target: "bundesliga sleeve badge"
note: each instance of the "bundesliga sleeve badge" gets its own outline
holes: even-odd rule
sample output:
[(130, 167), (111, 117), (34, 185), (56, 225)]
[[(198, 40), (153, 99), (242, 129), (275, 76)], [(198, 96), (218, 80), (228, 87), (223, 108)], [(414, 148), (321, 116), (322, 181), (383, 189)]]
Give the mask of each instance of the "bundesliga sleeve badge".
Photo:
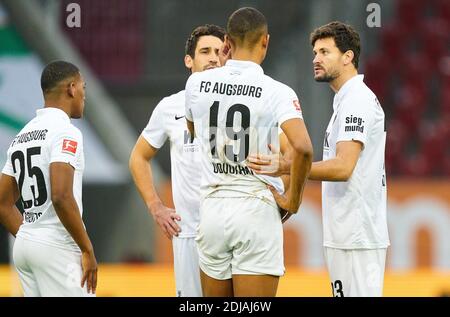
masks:
[(302, 111), (301, 106), (299, 100), (293, 100), (293, 103), (296, 110), (301, 112)]
[(77, 150), (78, 143), (76, 141), (67, 139), (64, 139), (62, 145), (62, 153), (66, 153), (68, 154), (75, 155)]

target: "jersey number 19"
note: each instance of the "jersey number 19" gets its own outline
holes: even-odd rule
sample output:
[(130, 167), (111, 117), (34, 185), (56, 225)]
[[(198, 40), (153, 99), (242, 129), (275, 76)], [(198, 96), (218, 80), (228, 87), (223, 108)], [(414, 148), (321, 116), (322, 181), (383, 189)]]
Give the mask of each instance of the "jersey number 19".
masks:
[[(234, 145), (224, 145), (224, 152), (227, 159), (236, 163), (241, 163), (246, 159), (249, 153), (249, 136), (250, 116), (250, 111), (248, 107), (242, 104), (234, 104), (228, 109), (226, 119), (226, 134), (228, 138), (235, 141), (240, 140), (239, 152), (235, 155)], [(217, 125), (219, 109), (219, 101), (214, 101), (213, 105), (210, 107), (209, 128), (211, 154), (213, 158), (219, 158), (217, 151)], [(236, 113), (241, 113), (241, 124), (238, 131), (235, 130), (233, 125)]]

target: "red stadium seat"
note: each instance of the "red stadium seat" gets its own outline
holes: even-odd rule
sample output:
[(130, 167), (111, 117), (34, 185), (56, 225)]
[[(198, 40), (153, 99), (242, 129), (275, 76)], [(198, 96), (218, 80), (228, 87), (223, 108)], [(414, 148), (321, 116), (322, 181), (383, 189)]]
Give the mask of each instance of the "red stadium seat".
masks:
[(394, 60), (399, 59), (404, 51), (407, 44), (409, 35), (405, 30), (402, 25), (394, 23), (386, 26), (382, 28), (381, 35), (381, 39), (382, 49), (387, 55), (389, 59)]
[(415, 177), (425, 177), (430, 175), (432, 171), (433, 162), (429, 160), (425, 153), (419, 152), (407, 158), (404, 163), (400, 165), (401, 172), (404, 176)]
[(441, 84), (440, 95), (440, 111), (442, 116), (450, 115), (450, 81), (447, 83), (443, 83)]
[(396, 174), (400, 171), (398, 171), (399, 164), (401, 161), (403, 153), (408, 141), (408, 132), (404, 125), (401, 121), (397, 120), (391, 120), (388, 125), (387, 129), (386, 152), (386, 169), (389, 174)]
[[(450, 0), (397, 0), (394, 21), (384, 26), (380, 36), (380, 49), (370, 57), (365, 65), (366, 82), (382, 100), (387, 100), (383, 105), (388, 108), (387, 118), (392, 117), (388, 123), (386, 150), (386, 168), (389, 173), (421, 177), (442, 174), (450, 175), (449, 142), (450, 134)], [(422, 123), (425, 116), (436, 115), (434, 108), (438, 106), (440, 117), (435, 121)], [(437, 80), (438, 87), (434, 86)]]
[(447, 21), (450, 21), (450, 1), (446, 0), (435, 0), (435, 13), (440, 17)]
[(396, 103), (394, 110), (395, 117), (404, 123), (410, 135), (417, 131), (422, 116), (427, 106), (427, 87), (423, 81), (409, 81), (400, 88), (396, 97)]
[(396, 14), (399, 19), (403, 25), (411, 27), (416, 25), (420, 18), (420, 16), (426, 4), (425, 1), (409, 0), (398, 0), (397, 3)]
[(447, 152), (446, 157), (445, 155), (442, 168), (442, 172), (444, 176), (450, 177), (450, 152)]
[(389, 76), (392, 70), (392, 68), (389, 57), (379, 53), (368, 58), (364, 66), (364, 73), (365, 77), (364, 79), (367, 84), (374, 92), (377, 96), (382, 104), (386, 99), (389, 86), (388, 79), (389, 81)]
[(420, 78), (420, 81), (424, 82), (428, 81), (433, 74), (433, 69), (427, 57), (424, 52), (419, 51), (406, 55), (400, 62), (401, 68), (400, 72), (404, 80), (408, 80), (415, 79), (416, 83)]
[(447, 139), (445, 133), (444, 127), (437, 122), (429, 122), (421, 125), (419, 138), (420, 142), (420, 150), (426, 157), (427, 161), (432, 162), (432, 170), (438, 173), (440, 168), (442, 165), (442, 161), (446, 150), (445, 146)]
[(447, 50), (448, 42), (450, 38), (449, 22), (442, 19), (436, 18), (430, 18), (421, 23), (419, 35), (422, 46), (422, 49), (426, 55), (429, 61), (433, 67), (438, 67), (439, 64), (442, 57), (446, 54)]

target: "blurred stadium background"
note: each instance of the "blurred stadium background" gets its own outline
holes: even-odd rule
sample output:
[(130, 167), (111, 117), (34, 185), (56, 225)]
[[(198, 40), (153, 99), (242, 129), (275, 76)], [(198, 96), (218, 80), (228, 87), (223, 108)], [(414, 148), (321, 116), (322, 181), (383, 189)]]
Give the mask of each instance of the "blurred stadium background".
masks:
[[(450, 0), (377, 0), (307, 0), (259, 1), (163, 0), (0, 0), (0, 166), (4, 165), (6, 150), (12, 138), (43, 104), (39, 83), (42, 66), (54, 59), (69, 60), (80, 66), (87, 82), (86, 118), (75, 123), (84, 132), (86, 163), (84, 191), (84, 219), (100, 263), (98, 296), (174, 296), (171, 244), (154, 225), (134, 187), (127, 168), (128, 156), (139, 134), (146, 124), (153, 109), (161, 98), (183, 89), (188, 75), (183, 63), (185, 39), (198, 24), (213, 23), (224, 26), (229, 13), (242, 6), (255, 6), (268, 17), (271, 39), (269, 53), (263, 65), (266, 73), (294, 88), (300, 97), (306, 122), (314, 144), (316, 160), (321, 158), (323, 135), (332, 110), (332, 92), (326, 84), (315, 83), (312, 74), (312, 56), (309, 35), (314, 28), (333, 20), (339, 20), (352, 24), (361, 33), (362, 47), (360, 72), (365, 74), (365, 80), (378, 96), (386, 113), (388, 132), (386, 155), (388, 182), (388, 218), (391, 243), (388, 253), (384, 296), (449, 296), (450, 290)], [(287, 273), (280, 281), (279, 296), (332, 296), (323, 260), (320, 203), (320, 184), (309, 181), (301, 211), (285, 224), (285, 254)], [(0, 296), (21, 296), (21, 290), (9, 261), (11, 238), (0, 228)], [(154, 164), (159, 192), (167, 204), (171, 205), (169, 146), (165, 145)], [(69, 3), (78, 3), (81, 9), (81, 28), (71, 28), (66, 25)], [(381, 9), (381, 27), (370, 28), (367, 24), (369, 2), (379, 4)]]

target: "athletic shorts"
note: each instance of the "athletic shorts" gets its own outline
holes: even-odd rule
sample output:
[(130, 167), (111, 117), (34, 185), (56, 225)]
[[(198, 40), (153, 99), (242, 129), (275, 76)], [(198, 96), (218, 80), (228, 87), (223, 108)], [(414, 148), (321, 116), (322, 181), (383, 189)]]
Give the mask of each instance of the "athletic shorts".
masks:
[(176, 288), (176, 296), (181, 297), (202, 297), (202, 292), (200, 278), (199, 264), (197, 246), (194, 237), (190, 238), (181, 238), (173, 237), (172, 241), (174, 260), (174, 265)]
[(196, 240), (198, 247), (200, 268), (207, 275), (218, 280), (230, 279), (234, 274), (251, 275), (265, 275), (282, 276), (284, 272), (283, 249), (283, 236), (282, 225), (279, 212), (272, 195), (270, 193), (270, 199), (266, 198), (263, 199), (251, 196), (232, 198), (207, 197), (202, 201), (200, 211), (200, 223)]
[(386, 254), (387, 248), (377, 249), (355, 249), (349, 250), (324, 247), (325, 258), (331, 282), (333, 296), (338, 297), (381, 297), (383, 293), (383, 287), (385, 266)]
[(85, 297), (96, 296), (87, 292), (87, 285), (81, 288), (82, 269), (81, 262), (81, 253), (60, 248), (33, 241), (19, 237), (17, 237), (14, 244), (13, 253), (14, 262), (24, 293), (24, 297)]

